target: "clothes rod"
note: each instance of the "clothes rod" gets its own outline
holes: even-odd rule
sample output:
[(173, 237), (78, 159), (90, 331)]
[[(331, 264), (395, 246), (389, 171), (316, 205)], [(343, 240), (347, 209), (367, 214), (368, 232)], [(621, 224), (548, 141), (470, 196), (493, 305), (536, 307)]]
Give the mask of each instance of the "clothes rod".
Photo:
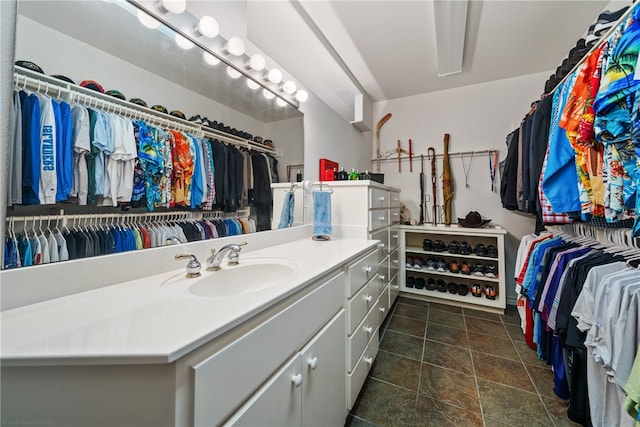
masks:
[[(468, 151), (455, 152), (449, 153), (449, 157), (461, 157), (481, 155), (490, 155), (495, 152), (500, 151), (495, 149), (488, 149), (490, 150)], [(380, 160), (385, 162), (394, 161), (398, 161), (397, 152), (394, 150), (386, 152)], [(429, 154), (412, 153), (412, 157), (414, 160), (422, 155), (427, 159)], [(409, 159), (409, 156), (404, 155), (400, 156), (401, 160), (405, 160)], [(436, 153), (436, 158), (441, 158), (445, 155), (442, 153)], [(376, 159), (371, 159), (372, 163), (376, 161)]]

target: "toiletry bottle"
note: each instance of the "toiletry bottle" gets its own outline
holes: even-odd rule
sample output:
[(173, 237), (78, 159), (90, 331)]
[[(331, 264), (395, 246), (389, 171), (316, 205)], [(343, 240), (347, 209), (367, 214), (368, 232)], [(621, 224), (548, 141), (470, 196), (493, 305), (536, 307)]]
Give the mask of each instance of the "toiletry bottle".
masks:
[(344, 167), (342, 167), (339, 173), (339, 180), (344, 181), (348, 180), (348, 174), (344, 169)]
[(334, 168), (333, 172), (334, 176), (334, 180), (337, 181), (340, 179), (338, 170), (336, 169), (338, 168)]
[(349, 175), (349, 180), (358, 180), (359, 178), (359, 174), (354, 167), (352, 170), (350, 174)]
[(296, 177), (296, 181), (298, 182), (302, 182), (302, 174), (300, 169), (298, 169)]
[(364, 180), (371, 180), (371, 175), (367, 169), (365, 172), (361, 174), (361, 179)]

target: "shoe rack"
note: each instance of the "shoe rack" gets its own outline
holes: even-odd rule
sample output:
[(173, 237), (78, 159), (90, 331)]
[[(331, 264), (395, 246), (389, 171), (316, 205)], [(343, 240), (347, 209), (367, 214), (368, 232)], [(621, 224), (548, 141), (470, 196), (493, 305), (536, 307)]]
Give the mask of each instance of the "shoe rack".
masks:
[[(506, 288), (504, 242), (505, 229), (498, 227), (468, 228), (456, 226), (433, 225), (413, 226), (398, 226), (400, 242), (399, 265), (399, 286), (402, 293), (418, 296), (425, 300), (495, 312), (503, 313), (506, 306)], [(450, 253), (447, 249), (452, 241), (467, 242), (471, 248), (471, 254)], [(477, 255), (474, 250), (480, 243), (486, 247), (493, 245), (497, 251), (497, 257)], [(444, 271), (431, 270), (427, 268), (427, 262), (431, 257), (437, 260), (444, 259), (446, 267)], [(424, 250), (423, 243), (426, 238), (435, 243), (438, 239), (444, 243), (444, 250)], [(473, 274), (475, 265), (496, 267), (491, 272), (495, 277)], [(458, 285), (464, 285), (470, 289), (466, 295), (450, 292), (449, 288), (452, 283)], [(470, 274), (462, 274), (462, 263), (470, 264)], [(459, 272), (452, 272), (449, 268), (452, 261), (457, 261)], [(473, 296), (471, 288), (482, 290), (480, 296)], [(407, 260), (417, 259), (421, 262), (407, 264)], [(436, 289), (426, 289), (429, 283), (432, 287), (435, 281)]]

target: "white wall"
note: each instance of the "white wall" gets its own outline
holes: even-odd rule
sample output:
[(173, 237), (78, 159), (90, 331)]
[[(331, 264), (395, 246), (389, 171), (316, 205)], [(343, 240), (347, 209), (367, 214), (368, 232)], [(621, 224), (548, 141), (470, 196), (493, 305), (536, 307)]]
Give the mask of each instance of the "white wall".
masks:
[[(393, 153), (389, 160), (382, 162), (381, 170), (385, 175), (385, 184), (402, 189), (401, 198), (409, 209), (413, 218), (419, 219), (420, 192), (419, 188), (420, 154), (425, 154), (425, 176), (427, 194), (431, 194), (430, 166), (426, 156), (428, 147), (434, 147), (437, 154), (443, 154), (443, 134), (450, 133), (449, 152), (495, 149), (500, 151), (500, 162), (507, 156), (505, 137), (519, 124), (533, 101), (538, 98), (551, 71), (486, 83), (376, 103), (374, 110), (374, 124), (386, 113), (392, 113), (392, 118), (381, 128), (381, 153), (395, 149), (399, 138), (403, 149), (408, 149), (408, 138), (412, 139), (414, 152), (413, 173), (409, 172), (408, 159), (402, 163), (402, 172), (398, 173), (397, 154)], [(533, 217), (502, 209), (499, 193), (499, 176), (495, 182), (495, 191), (491, 192), (488, 155), (484, 154), (463, 158), (469, 173), (469, 188), (465, 188), (465, 177), (461, 157), (450, 159), (454, 180), (453, 218), (464, 217), (470, 210), (475, 210), (508, 230), (506, 242), (508, 298), (514, 298), (513, 273), (516, 249), (522, 236), (534, 231), (535, 221)], [(438, 204), (442, 205), (442, 158), (438, 156)], [(427, 211), (431, 217), (432, 202), (427, 202)], [(371, 152), (375, 158), (375, 136)]]

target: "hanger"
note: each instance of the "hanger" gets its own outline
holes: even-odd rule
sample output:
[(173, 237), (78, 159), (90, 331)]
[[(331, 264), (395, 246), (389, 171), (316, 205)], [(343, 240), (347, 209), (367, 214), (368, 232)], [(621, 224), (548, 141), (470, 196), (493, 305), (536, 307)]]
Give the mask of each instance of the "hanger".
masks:
[(311, 186), (311, 190), (312, 192), (317, 191), (329, 191), (332, 195), (333, 191), (333, 188), (330, 186), (326, 184), (323, 184), (323, 182), (318, 183), (320, 184), (314, 184)]

